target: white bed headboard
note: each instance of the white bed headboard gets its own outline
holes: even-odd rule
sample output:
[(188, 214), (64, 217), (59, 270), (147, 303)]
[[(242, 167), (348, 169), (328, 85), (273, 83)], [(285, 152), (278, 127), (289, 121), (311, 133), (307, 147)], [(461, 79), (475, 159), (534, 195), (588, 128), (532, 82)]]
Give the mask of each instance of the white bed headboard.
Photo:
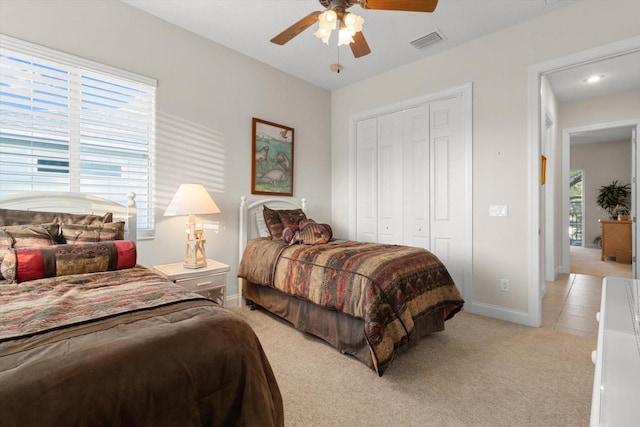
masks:
[(302, 209), (306, 214), (306, 199), (303, 198), (299, 200), (295, 199), (271, 198), (266, 198), (255, 200), (250, 202), (243, 196), (240, 201), (239, 220), (239, 259), (241, 259), (248, 240), (259, 236), (256, 218), (258, 215), (262, 216), (263, 206), (267, 205), (270, 209)]
[(76, 193), (33, 192), (3, 198), (0, 202), (0, 208), (26, 210), (101, 215), (108, 212), (112, 212), (114, 221), (125, 221), (125, 239), (137, 242), (137, 214), (135, 200), (135, 193), (127, 193), (127, 205), (125, 206), (109, 200), (84, 194)]

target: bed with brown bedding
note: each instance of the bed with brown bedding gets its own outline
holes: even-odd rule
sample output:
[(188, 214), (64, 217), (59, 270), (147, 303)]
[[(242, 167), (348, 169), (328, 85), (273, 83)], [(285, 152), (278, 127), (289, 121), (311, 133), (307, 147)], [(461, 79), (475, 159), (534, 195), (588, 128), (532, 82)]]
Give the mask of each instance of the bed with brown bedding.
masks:
[[(242, 256), (238, 272), (243, 298), (289, 321), (298, 329), (320, 337), (344, 353), (351, 354), (382, 375), (391, 364), (398, 352), (416, 342), (419, 337), (444, 329), (444, 322), (454, 316), (462, 307), (464, 302), (447, 269), (434, 254), (421, 248), (350, 241), (333, 239), (325, 244), (290, 244), (275, 236), (289, 225), (287, 216), (300, 216), (301, 208), (287, 200), (279, 199), (259, 200), (249, 205), (244, 198), (241, 203), (240, 225), (245, 231), (240, 230)], [(272, 227), (273, 212), (285, 213), (280, 228)], [(269, 230), (276, 229), (272, 236), (264, 237), (266, 232), (260, 232), (261, 214)], [(268, 215), (262, 214), (266, 203)]]
[(21, 226), (0, 223), (0, 239), (9, 235), (13, 245), (4, 251), (0, 265), (4, 277), (0, 283), (0, 412), (3, 424), (51, 426), (68, 425), (177, 425), (246, 426), (253, 425), (280, 426), (284, 425), (282, 400), (276, 380), (258, 339), (248, 324), (232, 312), (169, 281), (136, 263), (135, 242), (127, 240), (109, 240), (35, 245), (43, 239), (42, 230), (35, 225)]

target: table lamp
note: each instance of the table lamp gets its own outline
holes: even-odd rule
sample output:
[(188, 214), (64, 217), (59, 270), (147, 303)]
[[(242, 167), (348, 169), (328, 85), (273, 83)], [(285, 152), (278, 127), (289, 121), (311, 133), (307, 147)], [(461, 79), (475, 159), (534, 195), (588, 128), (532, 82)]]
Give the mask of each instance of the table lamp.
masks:
[(178, 189), (165, 212), (163, 216), (179, 216), (188, 215), (187, 227), (186, 230), (187, 238), (184, 262), (184, 267), (194, 269), (203, 267), (207, 265), (205, 253), (205, 248), (204, 229), (203, 224), (197, 224), (195, 215), (200, 215), (220, 213), (220, 210), (203, 185), (199, 184), (182, 184)]

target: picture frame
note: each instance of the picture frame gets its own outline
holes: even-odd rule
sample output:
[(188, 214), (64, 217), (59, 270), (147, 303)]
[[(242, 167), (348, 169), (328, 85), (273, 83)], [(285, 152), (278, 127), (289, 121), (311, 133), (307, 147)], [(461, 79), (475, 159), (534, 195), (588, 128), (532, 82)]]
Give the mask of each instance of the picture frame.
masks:
[(252, 167), (251, 194), (287, 196), (293, 196), (294, 174), (294, 129), (289, 127), (253, 117), (252, 122)]

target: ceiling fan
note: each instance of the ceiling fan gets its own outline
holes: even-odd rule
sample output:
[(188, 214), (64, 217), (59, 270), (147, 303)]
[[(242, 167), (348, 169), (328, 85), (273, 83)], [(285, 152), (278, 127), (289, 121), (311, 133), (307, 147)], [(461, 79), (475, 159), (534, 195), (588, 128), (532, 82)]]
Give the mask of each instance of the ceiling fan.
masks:
[(271, 39), (272, 44), (284, 45), (316, 22), (319, 22), (319, 28), (315, 35), (327, 43), (332, 29), (339, 28), (339, 40), (338, 45), (349, 44), (353, 54), (357, 58), (367, 55), (371, 52), (366, 40), (361, 32), (363, 19), (346, 10), (357, 3), (364, 9), (421, 12), (433, 12), (437, 6), (438, 0), (319, 0), (320, 4), (325, 7), (325, 11), (315, 11), (304, 17)]

